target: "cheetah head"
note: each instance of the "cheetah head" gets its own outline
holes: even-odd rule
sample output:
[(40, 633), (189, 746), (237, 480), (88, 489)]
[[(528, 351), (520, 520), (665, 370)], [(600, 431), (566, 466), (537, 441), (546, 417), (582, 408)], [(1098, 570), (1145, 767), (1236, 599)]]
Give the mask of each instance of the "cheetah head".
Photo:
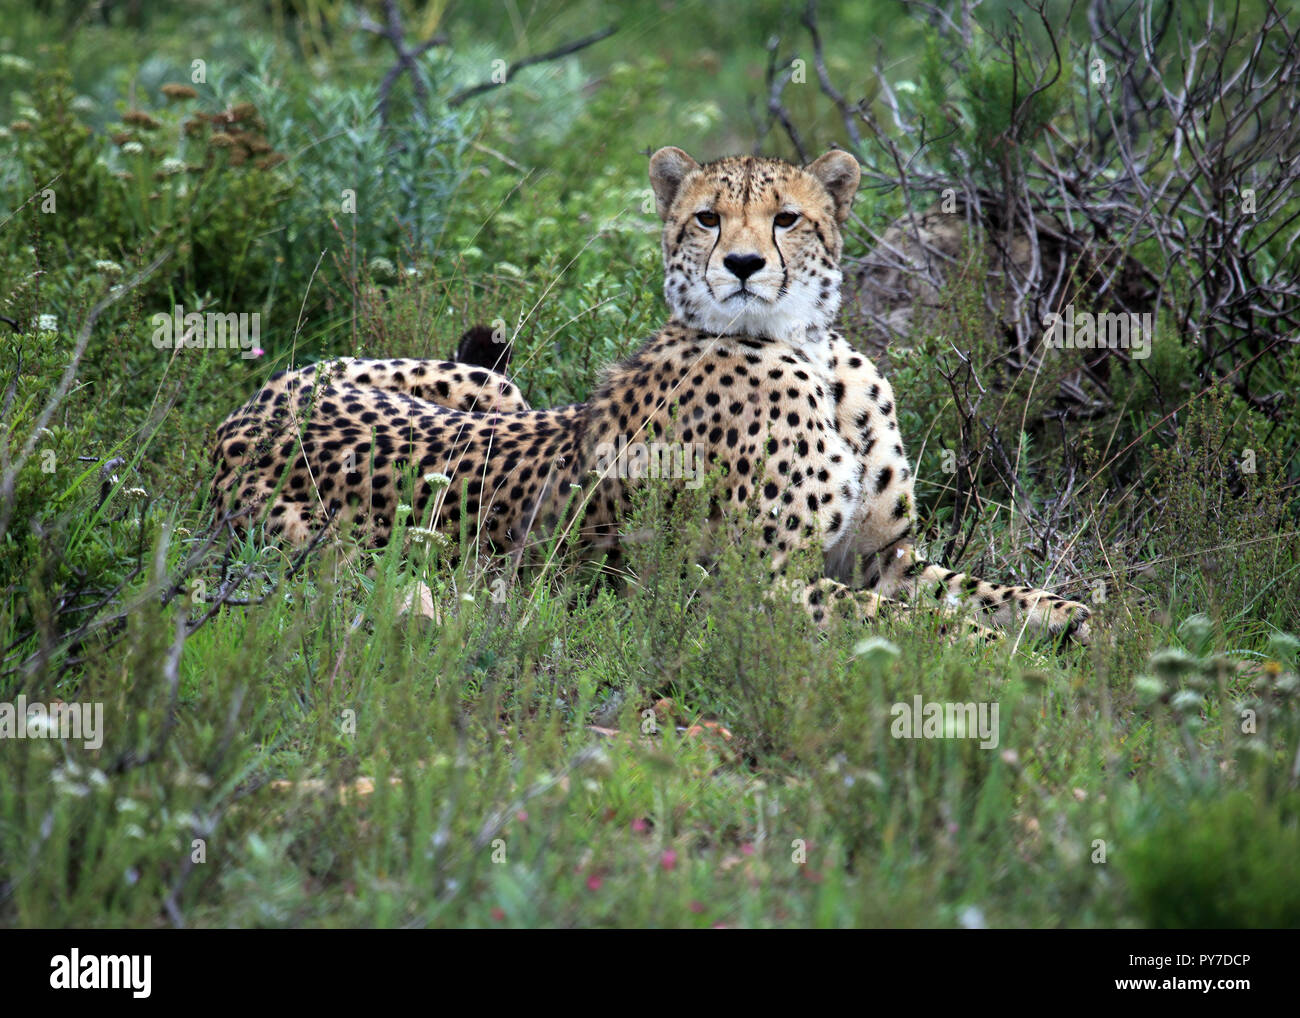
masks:
[(840, 303), (841, 224), (846, 220), (860, 177), (858, 162), (845, 151), (830, 151), (803, 169), (774, 158), (732, 157), (701, 165), (680, 149), (667, 146), (652, 154), (649, 173), (664, 231), (665, 296), (675, 318), (687, 325), (717, 335), (746, 335), (798, 342), (832, 324)]

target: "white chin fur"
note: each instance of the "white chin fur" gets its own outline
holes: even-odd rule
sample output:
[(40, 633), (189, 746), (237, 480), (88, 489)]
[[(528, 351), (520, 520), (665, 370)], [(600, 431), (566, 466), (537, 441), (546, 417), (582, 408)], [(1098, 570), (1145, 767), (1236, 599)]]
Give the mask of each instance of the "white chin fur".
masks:
[(685, 300), (670, 290), (668, 295), (670, 305), (678, 317), (691, 326), (715, 335), (743, 335), (792, 341), (802, 340), (809, 331), (819, 331), (830, 327), (839, 308), (839, 288), (837, 279), (830, 298), (818, 305), (817, 292), (810, 287), (796, 285), (774, 303), (757, 298), (716, 301), (702, 285), (688, 293)]

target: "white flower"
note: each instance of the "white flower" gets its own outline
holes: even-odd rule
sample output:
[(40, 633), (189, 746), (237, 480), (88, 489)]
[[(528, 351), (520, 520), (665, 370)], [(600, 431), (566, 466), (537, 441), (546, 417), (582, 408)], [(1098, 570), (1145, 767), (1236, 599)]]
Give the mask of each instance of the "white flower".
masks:
[(447, 475), (442, 473), (435, 472), (424, 474), (422, 478), (424, 482), (436, 488), (440, 488), (448, 486), (451, 482), (451, 478)]
[[(81, 769), (74, 764), (70, 763), (65, 766), (57, 768), (51, 773), (51, 777), (57, 791), (61, 793), (82, 797), (89, 795), (91, 790), (89, 786), (76, 780), (81, 777)], [(29, 719), (27, 730), (31, 731), (31, 719)]]
[(164, 159), (160, 165), (160, 172), (166, 176), (171, 176), (185, 172), (185, 163), (181, 160), (173, 157), (169, 157)]
[(377, 257), (370, 260), (368, 268), (372, 275), (387, 279), (396, 275), (396, 269), (393, 263), (389, 258)]
[(112, 276), (120, 276), (123, 272), (122, 267), (116, 262), (109, 260), (97, 260), (94, 264), (95, 270), (102, 274)]
[(58, 321), (57, 316), (50, 314), (41, 314), (34, 320), (34, 324), (38, 332), (57, 332), (58, 328)]
[(138, 155), (143, 153), (144, 149), (140, 142), (131, 141), (126, 143), (122, 147), (122, 152), (127, 155)]
[(887, 639), (877, 636), (873, 636), (857, 642), (853, 649), (853, 655), (866, 657), (870, 661), (884, 662), (897, 657), (900, 652), (898, 647)]

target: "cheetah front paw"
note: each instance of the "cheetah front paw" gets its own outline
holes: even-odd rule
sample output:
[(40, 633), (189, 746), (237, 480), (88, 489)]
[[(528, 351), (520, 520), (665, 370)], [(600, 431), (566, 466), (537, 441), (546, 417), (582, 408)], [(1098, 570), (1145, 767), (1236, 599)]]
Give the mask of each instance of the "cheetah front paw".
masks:
[(1084, 645), (1088, 644), (1090, 637), (1090, 629), (1087, 621), (1093, 613), (1089, 607), (1078, 602), (1059, 599), (1039, 604), (1031, 620), (1036, 616), (1040, 626), (1053, 636), (1064, 635), (1071, 640)]

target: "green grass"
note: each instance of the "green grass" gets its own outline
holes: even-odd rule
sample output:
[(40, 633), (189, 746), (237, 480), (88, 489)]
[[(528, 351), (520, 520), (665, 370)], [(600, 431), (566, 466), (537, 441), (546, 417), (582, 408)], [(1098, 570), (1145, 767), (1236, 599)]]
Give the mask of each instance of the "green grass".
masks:
[[(1300, 744), (1296, 644), (1294, 517), (1266, 465), (1249, 500), (1235, 494), (1223, 452), (1256, 447), (1284, 465), (1295, 452), (1232, 399), (1197, 401), (1198, 415), (1165, 423), (1136, 376), (1109, 417), (1045, 428), (1023, 378), (983, 410), (1020, 447), (1020, 489), (1040, 513), (1060, 495), (1069, 470), (1088, 480), (1063, 510), (1060, 542), (1042, 559), (1005, 480), (979, 463), (980, 522), (960, 564), (1000, 580), (1044, 581), (1097, 601), (1090, 647), (1018, 641), (978, 648), (946, 641), (928, 612), (817, 632), (794, 606), (769, 597), (754, 550), (739, 540), (695, 567), (698, 518), (646, 501), (623, 565), (606, 573), (561, 559), (505, 583), (499, 562), (447, 566), (430, 551), (298, 555), (257, 537), (211, 541), (209, 441), (218, 422), (278, 366), (323, 354), (445, 356), (466, 324), (501, 321), (516, 338), (516, 377), (535, 406), (572, 402), (664, 320), (656, 220), (646, 206), (644, 147), (683, 143), (704, 157), (753, 145), (743, 112), (761, 77), (774, 5), (732, 39), (706, 4), (679, 5), (698, 47), (660, 41), (661, 4), (634, 3), (619, 34), (588, 54), (530, 73), (446, 129), (461, 162), (430, 237), (372, 222), (373, 248), (339, 247), (289, 293), (281, 287), (319, 257), (288, 237), (337, 191), (331, 149), (258, 183), (221, 170), (209, 177), (213, 235), (242, 238), (282, 274), (272, 280), (176, 259), (104, 314), (47, 435), (34, 430), (93, 300), (153, 254), (161, 241), (113, 204), (84, 209), (92, 250), (70, 244), (29, 208), (0, 228), (1, 312), (25, 323), (21, 334), (0, 324), (0, 392), (15, 392), (4, 425), (11, 452), (36, 433), (35, 456), (17, 477), (14, 520), (0, 537), (0, 699), (103, 704), (104, 745), (0, 738), (0, 924), (11, 926), (1076, 926), (1300, 926), (1288, 869), (1300, 828), (1293, 767)], [(951, 394), (930, 360), (963, 335), (983, 372), (998, 354), (977, 341), (971, 293), (954, 293), (952, 322), (889, 359), (928, 533), (942, 546), (955, 506), (938, 454), (958, 442)], [(99, 144), (132, 83), (168, 79), (132, 56), (177, 27), (161, 15), (143, 25), (84, 26), (67, 53), (71, 91), (100, 101), (89, 145)], [(271, 144), (291, 136), (320, 79), (350, 75), (360, 94), (387, 70), (391, 54), (338, 33), (304, 42), (286, 28), (274, 61), (290, 99), (266, 123)], [(151, 314), (200, 297), (219, 278), (234, 309), (267, 309), (262, 360), (216, 351), (161, 354), (149, 344)], [(504, 31), (466, 15), (437, 81), (438, 94), (483, 77), (485, 57), (536, 52), (604, 23), (593, 3), (547, 28), (530, 8)], [(998, 740), (894, 738), (892, 707), (923, 701), (998, 704)], [(197, 26), (229, 60), (222, 98), (246, 98), (238, 76), (259, 66), (235, 41), (261, 17), (200, 4)], [(879, 28), (884, 8), (823, 4), (823, 18), (840, 26), (831, 59), (848, 59), (838, 40)], [(59, 32), (24, 12), (0, 51), (44, 54)], [(1161, 355), (1161, 391), (1199, 392), (1185, 358)], [(264, 185), (280, 198), (251, 222), (233, 200)], [(414, 582), (428, 584), (436, 619), (400, 610)], [(28, 72), (1, 62), (28, 102), (44, 94)], [(31, 184), (0, 171), (10, 211)], [(1257, 543), (1216, 557), (1207, 544), (1247, 537)], [(918, 59), (920, 32), (906, 36), (901, 59)], [(35, 314), (54, 314), (53, 330), (26, 327)], [(101, 486), (100, 463), (125, 460)]]

